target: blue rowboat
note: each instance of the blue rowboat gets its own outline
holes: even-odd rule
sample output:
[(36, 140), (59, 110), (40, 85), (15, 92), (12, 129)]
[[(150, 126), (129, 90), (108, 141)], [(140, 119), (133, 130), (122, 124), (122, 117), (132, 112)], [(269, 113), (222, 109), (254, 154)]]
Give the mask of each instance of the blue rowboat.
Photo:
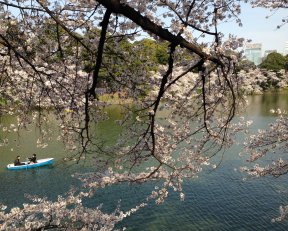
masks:
[(28, 169), (35, 168), (39, 167), (53, 164), (54, 160), (54, 158), (48, 158), (44, 159), (41, 159), (37, 160), (37, 163), (30, 163), (30, 165), (28, 161), (26, 162), (21, 162), (26, 164), (24, 165), (16, 165), (16, 166), (13, 164), (9, 164), (7, 165), (7, 169), (12, 170)]

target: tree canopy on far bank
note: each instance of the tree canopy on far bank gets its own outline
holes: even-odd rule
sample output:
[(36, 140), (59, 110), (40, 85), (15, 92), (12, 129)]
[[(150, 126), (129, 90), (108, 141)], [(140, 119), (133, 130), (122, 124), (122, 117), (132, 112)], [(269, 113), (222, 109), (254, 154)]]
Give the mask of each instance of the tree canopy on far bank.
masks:
[(279, 53), (275, 52), (268, 54), (267, 56), (260, 65), (260, 68), (262, 68), (275, 71), (280, 71), (281, 69), (285, 70), (283, 69), (287, 70), (288, 61), (286, 57)]

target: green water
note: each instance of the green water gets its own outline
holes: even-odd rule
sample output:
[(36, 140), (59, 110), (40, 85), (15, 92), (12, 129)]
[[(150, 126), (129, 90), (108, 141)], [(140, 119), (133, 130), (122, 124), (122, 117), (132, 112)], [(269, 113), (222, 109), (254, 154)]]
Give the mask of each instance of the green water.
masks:
[[(275, 179), (269, 177), (244, 181), (242, 180), (243, 176), (239, 171), (234, 171), (240, 166), (246, 164), (244, 159), (240, 158), (238, 154), (243, 147), (235, 145), (224, 156), (220, 167), (212, 172), (202, 174), (198, 179), (191, 181), (185, 181), (184, 190), (186, 194), (184, 202), (179, 201), (178, 194), (170, 192), (170, 196), (163, 205), (158, 206), (152, 203), (118, 225), (120, 227), (127, 227), (127, 230), (229, 230), (288, 230), (288, 222), (276, 223), (271, 223), (271, 219), (278, 215), (278, 206), (286, 203), (288, 198), (287, 177), (285, 176)], [(79, 185), (79, 181), (71, 177), (74, 172), (87, 170), (84, 161), (74, 165), (66, 164), (61, 161), (67, 154), (61, 142), (51, 141), (46, 149), (35, 148), (37, 139), (36, 135), (39, 131), (33, 129), (29, 132), (22, 131), (19, 137), (14, 132), (8, 135), (11, 141), (8, 146), (0, 147), (0, 202), (9, 206), (19, 206), (28, 200), (23, 195), (28, 194), (43, 196), (53, 199), (59, 194), (64, 194), (73, 185)], [(87, 202), (91, 206), (96, 206), (104, 202), (103, 209), (109, 211), (114, 210), (120, 198), (122, 209), (130, 208), (142, 202), (154, 186), (154, 182), (141, 185), (129, 186), (125, 184), (111, 187), (99, 191), (94, 198)], [(254, 119), (252, 130), (266, 127), (276, 118), (268, 111), (272, 108), (288, 109), (288, 93), (278, 94), (274, 93), (249, 97), (249, 106), (243, 114), (248, 119)], [(24, 159), (35, 152), (39, 158), (54, 157), (57, 163), (52, 166), (26, 171), (9, 171), (5, 168), (8, 163), (12, 162), (17, 154), (21, 154)], [(97, 132), (109, 143), (116, 139), (120, 129), (111, 121), (119, 116), (119, 108), (115, 107), (108, 112), (112, 119), (98, 125)], [(12, 117), (2, 118), (1, 124), (6, 124), (16, 119)], [(56, 124), (50, 125), (56, 128)]]

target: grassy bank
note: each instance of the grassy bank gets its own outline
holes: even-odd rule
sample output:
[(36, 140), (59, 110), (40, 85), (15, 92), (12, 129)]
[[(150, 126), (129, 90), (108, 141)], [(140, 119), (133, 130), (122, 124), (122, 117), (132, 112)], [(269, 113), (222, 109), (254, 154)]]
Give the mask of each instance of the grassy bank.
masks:
[(122, 93), (115, 93), (113, 94), (102, 94), (99, 96), (99, 100), (106, 103), (113, 104), (130, 104), (134, 101), (130, 98), (128, 98)]

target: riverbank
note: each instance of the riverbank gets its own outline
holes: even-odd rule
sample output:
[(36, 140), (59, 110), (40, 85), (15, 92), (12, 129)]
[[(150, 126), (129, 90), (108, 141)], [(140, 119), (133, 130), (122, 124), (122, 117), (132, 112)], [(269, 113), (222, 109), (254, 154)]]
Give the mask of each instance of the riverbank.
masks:
[(105, 103), (112, 104), (116, 105), (129, 104), (133, 103), (133, 99), (132, 98), (128, 98), (125, 93), (121, 92), (116, 92), (118, 93), (110, 94), (106, 93), (99, 95), (99, 101)]

